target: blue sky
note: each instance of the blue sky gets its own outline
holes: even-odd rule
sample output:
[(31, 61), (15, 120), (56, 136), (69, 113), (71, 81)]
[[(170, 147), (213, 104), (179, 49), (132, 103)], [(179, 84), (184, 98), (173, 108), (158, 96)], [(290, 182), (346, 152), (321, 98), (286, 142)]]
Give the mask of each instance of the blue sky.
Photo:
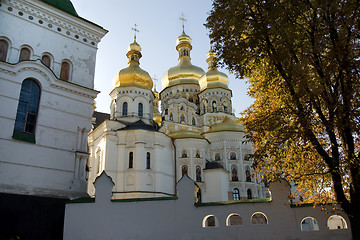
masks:
[[(185, 19), (185, 31), (192, 39), (193, 50), (191, 52), (192, 64), (200, 67), (207, 71), (206, 54), (210, 47), (208, 31), (204, 26), (208, 14), (212, 7), (212, 0), (184, 0), (180, 1), (166, 0), (139, 0), (135, 1), (125, 0), (71, 0), (79, 15), (101, 26), (109, 31), (102, 40), (98, 46), (95, 75), (95, 89), (101, 91), (96, 100), (97, 106), (97, 111), (109, 112), (110, 99), (109, 94), (113, 87), (112, 79), (121, 69), (127, 67), (127, 60), (126, 53), (129, 45), (133, 40), (134, 33), (132, 29), (136, 23), (139, 30), (137, 34), (137, 42), (142, 46), (142, 57), (140, 61), (140, 67), (148, 72), (150, 76), (158, 79), (156, 85), (159, 92), (161, 91), (161, 78), (166, 71), (177, 64), (178, 54), (176, 50), (176, 40), (182, 31), (182, 22), (180, 18), (183, 12)], [(225, 69), (219, 69), (229, 76), (229, 86), (233, 92), (233, 107), (237, 116), (254, 101), (247, 94), (247, 87), (245, 80), (237, 79)]]

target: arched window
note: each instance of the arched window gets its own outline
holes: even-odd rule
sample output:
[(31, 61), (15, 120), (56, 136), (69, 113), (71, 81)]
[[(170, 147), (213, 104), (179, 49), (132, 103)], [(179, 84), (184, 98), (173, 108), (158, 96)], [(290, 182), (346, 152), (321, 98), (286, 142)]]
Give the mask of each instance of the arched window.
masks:
[(6, 60), (8, 49), (9, 47), (8, 42), (4, 40), (0, 40), (0, 61), (1, 61), (5, 62)]
[(328, 229), (332, 230), (343, 229), (348, 229), (347, 224), (344, 218), (338, 215), (333, 215), (329, 217), (327, 223)]
[(50, 56), (45, 54), (46, 55), (43, 55), (41, 60), (43, 64), (49, 68), (50, 68), (51, 64), (51, 57)]
[(138, 105), (138, 117), (143, 117), (143, 105), (144, 104), (140, 103)]
[(234, 188), (233, 191), (233, 200), (240, 200), (239, 188), (238, 190), (238, 188)]
[(196, 158), (200, 158), (200, 153), (197, 149), (196, 154)]
[(196, 167), (196, 181), (201, 182), (201, 168), (198, 164)]
[(181, 106), (180, 109), (182, 111), (184, 111), (184, 106)]
[(301, 231), (318, 231), (319, 229), (319, 227), (316, 219), (312, 217), (307, 217), (303, 219), (301, 223)]
[(223, 104), (224, 112), (227, 112), (227, 107), (228, 105), (226, 101), (224, 101)]
[(124, 102), (122, 108), (122, 116), (127, 116), (128, 112), (128, 103), (126, 102)]
[(165, 115), (168, 115), (168, 109), (165, 109)]
[(192, 125), (196, 125), (196, 123), (195, 118), (192, 118)]
[(35, 143), (35, 137), (34, 137), (39, 105), (40, 100), (41, 90), (39, 84), (35, 80), (29, 79), (25, 79), (22, 83), (17, 112), (16, 117), (13, 137), (16, 139), (23, 140)]
[(212, 101), (212, 112), (216, 112), (217, 110), (217, 106), (216, 101)]
[(60, 79), (65, 81), (69, 81), (70, 79), (70, 63), (65, 61), (63, 61), (61, 65), (60, 75)]
[(230, 155), (230, 160), (236, 160), (236, 153), (235, 152), (231, 152)]
[(188, 173), (188, 169), (187, 165), (183, 165), (182, 168), (182, 176), (183, 176)]
[(247, 197), (248, 199), (252, 199), (252, 193), (251, 189), (247, 189)]
[(183, 114), (182, 114), (180, 118), (180, 123), (183, 122), (185, 122), (185, 118)]
[(220, 154), (218, 153), (215, 154), (215, 159), (216, 161), (220, 161), (221, 159)]
[(232, 177), (232, 181), (238, 181), (238, 175), (237, 168), (234, 164), (231, 168)]
[(217, 227), (219, 226), (218, 219), (213, 215), (208, 215), (203, 219), (202, 226), (203, 228), (210, 227)]
[(268, 220), (265, 214), (260, 212), (258, 212), (254, 213), (251, 217), (251, 224), (268, 224)]
[(203, 114), (207, 113), (206, 112), (206, 107), (204, 103), (203, 105)]
[(30, 59), (31, 52), (30, 49), (29, 49), (25, 47), (24, 47), (20, 50), (19, 61), (31, 60)]
[(186, 150), (183, 150), (182, 153), (181, 157), (183, 158), (187, 158), (187, 154)]
[(170, 121), (173, 121), (173, 115), (174, 114), (170, 113), (170, 118), (169, 116)]
[(251, 176), (250, 167), (248, 166), (246, 166), (245, 174), (246, 178), (246, 182), (251, 182)]
[(150, 169), (150, 152), (147, 152), (146, 157), (146, 169)]
[(226, 226), (238, 226), (243, 225), (242, 219), (240, 215), (235, 213), (233, 213), (229, 215), (226, 220)]
[(133, 152), (129, 152), (129, 168), (133, 168)]

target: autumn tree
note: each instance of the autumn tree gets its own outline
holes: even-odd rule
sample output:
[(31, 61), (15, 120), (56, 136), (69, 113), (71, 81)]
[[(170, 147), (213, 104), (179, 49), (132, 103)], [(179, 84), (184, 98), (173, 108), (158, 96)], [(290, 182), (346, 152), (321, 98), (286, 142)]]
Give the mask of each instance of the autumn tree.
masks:
[(298, 184), (298, 189), (308, 201), (324, 203), (335, 199), (349, 218), (352, 229), (353, 239), (360, 239), (360, 177), (359, 144), (360, 111), (359, 88), (359, 52), (360, 22), (359, 1), (351, 0), (214, 0), (212, 9), (205, 25), (210, 31), (210, 37), (218, 54), (220, 62), (240, 78), (246, 78), (249, 83), (249, 94), (257, 100), (244, 113), (243, 121), (250, 140), (254, 143), (256, 168), (264, 169), (267, 177), (272, 180), (283, 177)]

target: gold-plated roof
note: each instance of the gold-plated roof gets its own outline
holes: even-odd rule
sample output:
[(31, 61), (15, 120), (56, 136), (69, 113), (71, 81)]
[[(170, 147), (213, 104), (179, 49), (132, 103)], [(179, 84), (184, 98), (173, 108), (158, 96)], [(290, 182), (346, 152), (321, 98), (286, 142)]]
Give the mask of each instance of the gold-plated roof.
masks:
[(138, 60), (142, 57), (141, 52), (141, 48), (139, 44), (135, 41), (129, 45), (128, 51), (126, 55), (129, 58), (128, 67), (121, 70), (119, 72), (114, 78), (114, 87), (129, 87), (133, 86), (149, 90), (151, 90), (153, 86), (153, 82), (148, 72), (147, 72), (139, 67), (140, 64)]
[(163, 75), (162, 80), (162, 84), (163, 88), (183, 84), (194, 84), (199, 85), (198, 79), (205, 73), (203, 69), (199, 67), (195, 66), (191, 64), (190, 52), (192, 48), (191, 42), (191, 38), (183, 31), (181, 35), (177, 39), (176, 43), (177, 43), (176, 49), (179, 53), (179, 64), (176, 66), (171, 68)]
[(210, 47), (210, 51), (207, 54), (207, 60), (206, 60), (208, 64), (208, 72), (201, 77), (199, 81), (200, 87), (200, 91), (205, 90), (203, 89), (217, 88), (221, 88), (228, 89), (228, 76), (225, 74), (217, 70), (216, 64), (217, 60), (215, 51), (211, 48)]
[(153, 91), (155, 96), (154, 101), (153, 119), (153, 121), (155, 121), (159, 126), (161, 125), (162, 119), (158, 106), (159, 98), (159, 94), (156, 89), (155, 87)]
[(200, 133), (196, 131), (184, 130), (177, 130), (179, 131), (172, 132), (167, 135), (170, 137), (176, 139), (192, 138), (199, 139), (205, 139)]
[(216, 132), (228, 131), (239, 132), (244, 132), (244, 129), (242, 125), (233, 120), (226, 116), (222, 122), (215, 124), (211, 126), (207, 133)]

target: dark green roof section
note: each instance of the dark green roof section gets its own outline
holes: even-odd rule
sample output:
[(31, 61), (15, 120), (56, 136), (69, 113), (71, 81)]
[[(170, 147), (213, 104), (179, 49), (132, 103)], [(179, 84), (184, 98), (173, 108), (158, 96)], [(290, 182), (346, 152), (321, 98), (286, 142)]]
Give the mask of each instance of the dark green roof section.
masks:
[(93, 203), (95, 202), (95, 198), (87, 197), (83, 197), (85, 198), (78, 198), (67, 201), (67, 204), (82, 203)]
[(52, 6), (65, 12), (74, 16), (79, 17), (79, 16), (76, 11), (71, 1), (69, 0), (40, 0), (43, 2), (47, 3), (47, 4)]
[(265, 203), (270, 202), (273, 200), (270, 198), (260, 198), (258, 199), (247, 199), (239, 200), (225, 201), (215, 202), (199, 203), (195, 203), (196, 208), (197, 207), (208, 206), (225, 205), (235, 204), (246, 203)]

